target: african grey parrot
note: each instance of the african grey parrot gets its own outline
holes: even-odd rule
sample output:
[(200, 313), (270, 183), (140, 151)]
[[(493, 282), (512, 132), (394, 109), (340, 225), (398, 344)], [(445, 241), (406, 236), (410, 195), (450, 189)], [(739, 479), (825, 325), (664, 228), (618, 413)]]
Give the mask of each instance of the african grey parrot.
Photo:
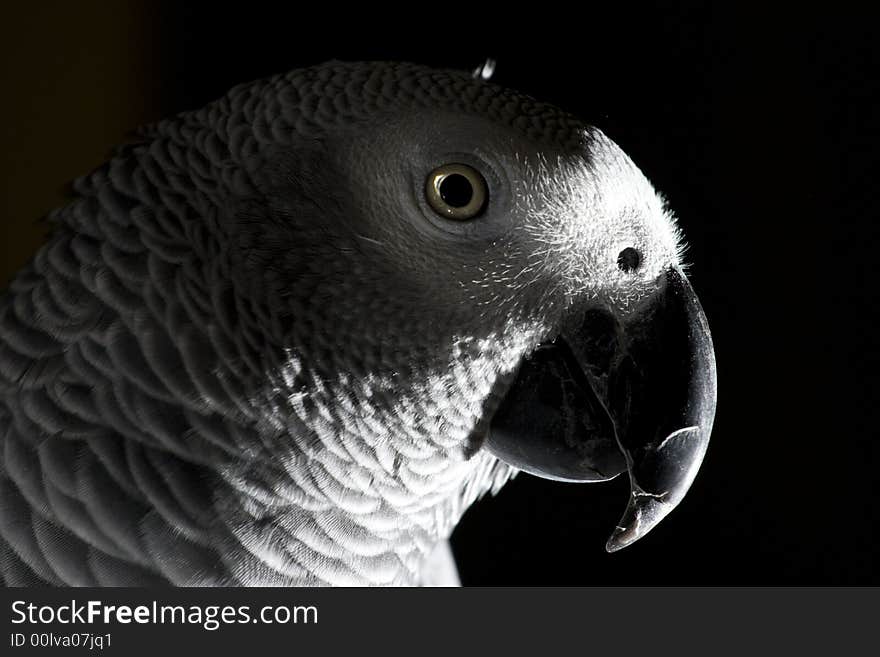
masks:
[[(407, 64), (334, 62), (241, 86), (205, 108), (153, 125), (101, 167), (75, 183), (76, 200), (52, 214), (52, 235), (0, 300), (0, 547), (7, 585), (384, 585), (429, 583), (444, 564), (444, 543), (467, 506), (520, 470), (568, 481), (606, 480), (627, 470), (633, 494), (607, 549), (622, 548), (648, 531), (680, 501), (697, 472), (710, 436), (716, 393), (714, 355), (705, 316), (681, 268), (681, 237), (662, 200), (628, 157), (607, 136), (562, 111), (468, 74)], [(445, 583), (456, 577), (446, 553)]]

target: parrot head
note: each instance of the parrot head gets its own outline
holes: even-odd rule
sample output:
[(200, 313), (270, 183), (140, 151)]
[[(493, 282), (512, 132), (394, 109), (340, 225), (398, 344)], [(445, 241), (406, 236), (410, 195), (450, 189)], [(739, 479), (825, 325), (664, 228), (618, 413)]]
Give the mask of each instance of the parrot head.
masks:
[(617, 550), (644, 535), (679, 503), (696, 475), (709, 441), (716, 403), (715, 361), (707, 320), (683, 270), (681, 236), (661, 197), (630, 159), (600, 131), (551, 106), (462, 73), (438, 71), (410, 64), (331, 64), (295, 72), (229, 97), (242, 108), (241, 128), (225, 127), (243, 176), (229, 184), (235, 191), (222, 229), (230, 236), (229, 261), (244, 294), (271, 307), (285, 353), (272, 366), (264, 398), (268, 417), (296, 417), (315, 439), (303, 448), (319, 458), (323, 452), (347, 452), (428, 497), (462, 485), (469, 464), (489, 458), (542, 477), (575, 482), (607, 480), (627, 472), (632, 495), (606, 549)]

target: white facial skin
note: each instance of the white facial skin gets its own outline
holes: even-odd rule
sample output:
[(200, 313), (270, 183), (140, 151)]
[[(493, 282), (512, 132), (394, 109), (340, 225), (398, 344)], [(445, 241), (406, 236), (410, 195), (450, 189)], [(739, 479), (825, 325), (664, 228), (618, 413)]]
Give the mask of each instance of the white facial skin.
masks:
[[(478, 117), (435, 111), (342, 135), (336, 161), (359, 202), (350, 228), (363, 238), (373, 240), (401, 269), (431, 288), (433, 305), (446, 299), (478, 305), (485, 312), (508, 312), (520, 303), (547, 316), (580, 300), (599, 297), (623, 311), (652, 291), (657, 278), (665, 268), (681, 266), (681, 237), (660, 196), (627, 156), (598, 130), (584, 131), (582, 148), (574, 152), (524, 138), (515, 129)], [(464, 221), (441, 216), (425, 201), (425, 179), (437, 166), (457, 162), (471, 166), (483, 176), (488, 188), (488, 200), (481, 215)], [(618, 265), (619, 254), (628, 247), (638, 251), (638, 268), (625, 272)]]

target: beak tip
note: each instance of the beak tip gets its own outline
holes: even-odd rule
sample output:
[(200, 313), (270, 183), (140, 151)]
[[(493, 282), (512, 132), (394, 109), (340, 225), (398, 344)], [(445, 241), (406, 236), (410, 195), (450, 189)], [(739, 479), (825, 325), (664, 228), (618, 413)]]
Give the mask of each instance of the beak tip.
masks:
[(609, 553), (614, 553), (630, 545), (643, 536), (646, 531), (642, 528), (640, 511), (631, 504), (627, 508), (619, 524), (617, 525), (606, 543), (605, 549)]
[(617, 527), (606, 543), (605, 548), (607, 553), (614, 553), (626, 547), (635, 541), (638, 538), (627, 534), (627, 528)]
[(671, 503), (642, 494), (641, 496), (631, 498), (619, 525), (615, 529), (606, 544), (606, 551), (610, 553), (616, 552), (628, 546), (637, 541), (649, 532), (670, 512), (675, 508), (678, 501)]

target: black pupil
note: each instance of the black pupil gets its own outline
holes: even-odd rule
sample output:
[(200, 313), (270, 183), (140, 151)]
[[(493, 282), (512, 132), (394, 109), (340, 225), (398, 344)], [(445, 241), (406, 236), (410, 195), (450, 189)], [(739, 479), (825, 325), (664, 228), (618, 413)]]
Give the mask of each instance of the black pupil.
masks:
[(467, 206), (471, 201), (473, 197), (473, 188), (469, 180), (464, 176), (460, 174), (452, 174), (447, 176), (440, 182), (439, 187), (440, 196), (446, 204), (452, 207), (459, 208)]
[(618, 266), (622, 271), (627, 272), (633, 271), (639, 267), (641, 261), (641, 257), (639, 253), (635, 248), (627, 247), (620, 252), (617, 262)]

